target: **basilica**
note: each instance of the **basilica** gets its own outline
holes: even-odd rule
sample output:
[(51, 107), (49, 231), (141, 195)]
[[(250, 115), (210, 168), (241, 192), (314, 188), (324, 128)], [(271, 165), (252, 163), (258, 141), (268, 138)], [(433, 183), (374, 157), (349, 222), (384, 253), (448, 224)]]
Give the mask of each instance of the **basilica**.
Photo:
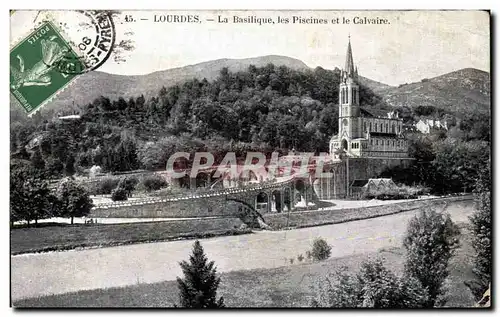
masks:
[(330, 152), (334, 159), (338, 159), (342, 155), (354, 158), (408, 158), (408, 143), (403, 134), (403, 120), (394, 112), (387, 113), (386, 117), (376, 116), (365, 109), (360, 107), (359, 88), (358, 81), (358, 71), (354, 64), (350, 40), (349, 38), (345, 67), (341, 72), (341, 78), (339, 90), (339, 133), (330, 139)]

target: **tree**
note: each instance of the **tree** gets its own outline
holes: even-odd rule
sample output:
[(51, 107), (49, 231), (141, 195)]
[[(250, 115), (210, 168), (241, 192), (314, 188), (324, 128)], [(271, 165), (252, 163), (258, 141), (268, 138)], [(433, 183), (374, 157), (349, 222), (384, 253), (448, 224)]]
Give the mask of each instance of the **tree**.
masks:
[(442, 286), (449, 274), (448, 265), (449, 262), (459, 244), (458, 239), (459, 229), (452, 221), (449, 214), (438, 213), (433, 209), (424, 210), (410, 220), (405, 237), (403, 241), (403, 245), (406, 249), (405, 274), (416, 278), (428, 291), (429, 297), (425, 306), (429, 308), (436, 306), (441, 306), (445, 301), (444, 297), (445, 291)]
[(31, 162), (33, 166), (35, 169), (44, 170), (45, 168), (45, 162), (43, 158), (39, 149), (38, 147), (32, 154), (31, 157)]
[(492, 266), (492, 224), (491, 219), (492, 215), (491, 204), (491, 174), (489, 164), (485, 169), (481, 171), (480, 176), (476, 183), (475, 196), (474, 198), (476, 207), (474, 213), (469, 217), (470, 223), (470, 228), (473, 234), (472, 245), (475, 251), (476, 255), (473, 260), (473, 271), (476, 276), (475, 281), (466, 281), (465, 283), (470, 289), (476, 299), (479, 300), (488, 288), (491, 282)]
[(12, 225), (14, 221), (24, 220), (28, 222), (28, 226), (33, 219), (36, 224), (39, 219), (47, 218), (51, 215), (48, 202), (48, 198), (50, 194), (47, 181), (43, 179), (42, 174), (33, 168), (28, 168), (11, 164), (10, 175), (10, 201), (11, 223)]
[(90, 211), (93, 206), (92, 199), (90, 198), (86, 188), (76, 182), (70, 178), (64, 178), (59, 184), (57, 190), (57, 196), (60, 203), (60, 216), (65, 217), (71, 218), (71, 223), (72, 225), (75, 217), (82, 217), (88, 215)]
[(67, 157), (64, 167), (64, 174), (67, 176), (72, 176), (75, 172), (75, 159), (73, 155), (69, 154)]
[(61, 173), (64, 167), (61, 161), (56, 157), (52, 157), (48, 159), (46, 163), (46, 169), (50, 176), (59, 176)]
[(380, 259), (364, 261), (361, 265), (360, 270), (355, 274), (346, 274), (346, 267), (337, 271), (320, 284), (316, 297), (312, 302), (312, 306), (317, 307), (352, 308), (360, 307), (383, 308), (419, 308), (423, 307), (427, 300), (427, 293), (418, 280), (412, 277), (404, 276), (398, 277), (384, 266)]
[(114, 201), (123, 201), (127, 200), (128, 196), (128, 195), (127, 191), (123, 188), (118, 187), (112, 191), (111, 195), (111, 199)]
[(192, 254), (188, 262), (182, 261), (180, 265), (184, 274), (184, 279), (177, 277), (177, 281), (180, 294), (180, 306), (187, 308), (220, 308), (224, 307), (223, 297), (216, 299), (217, 293), (217, 289), (220, 283), (220, 278), (216, 274), (216, 268), (213, 261), (209, 262), (199, 241), (194, 242)]

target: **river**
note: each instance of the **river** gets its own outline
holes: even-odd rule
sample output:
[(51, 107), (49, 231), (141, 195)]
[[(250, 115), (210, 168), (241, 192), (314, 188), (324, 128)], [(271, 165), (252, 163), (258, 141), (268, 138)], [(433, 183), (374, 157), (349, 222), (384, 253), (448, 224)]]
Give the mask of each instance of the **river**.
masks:
[[(178, 262), (188, 258), (193, 244), (191, 239), (182, 241), (151, 243), (92, 249), (11, 256), (11, 290), (12, 300), (43, 295), (64, 293), (81, 290), (122, 286), (139, 283), (150, 283), (174, 279), (182, 274)], [(287, 258), (296, 257), (310, 249), (313, 241), (316, 237), (322, 237), (333, 247), (331, 257), (341, 257), (372, 252), (384, 248), (400, 246), (408, 221), (416, 212), (412, 211), (382, 217), (345, 223), (284, 231), (260, 231), (249, 235), (216, 237), (202, 240), (202, 244), (209, 259), (214, 260), (219, 272), (259, 268), (272, 268), (285, 265)], [(471, 202), (451, 203), (447, 209), (455, 222), (465, 222), (473, 210)]]

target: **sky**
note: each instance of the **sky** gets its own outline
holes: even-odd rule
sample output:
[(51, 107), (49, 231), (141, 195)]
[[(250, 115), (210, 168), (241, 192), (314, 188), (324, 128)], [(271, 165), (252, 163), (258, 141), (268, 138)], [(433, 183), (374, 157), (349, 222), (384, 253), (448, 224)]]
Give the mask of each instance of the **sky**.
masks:
[[(489, 13), (479, 11), (187, 11), (131, 11), (122, 13), (121, 18), (115, 19), (117, 40), (132, 39), (136, 49), (127, 53), (125, 62), (118, 63), (109, 59), (99, 70), (104, 72), (126, 75), (148, 74), (155, 71), (184, 66), (221, 58), (246, 58), (267, 55), (282, 55), (299, 59), (310, 67), (320, 66), (326, 69), (343, 67), (349, 34), (351, 39), (354, 61), (362, 76), (391, 85), (413, 82), (437, 76), (456, 70), (471, 67), (490, 72), (490, 36)], [(231, 23), (235, 16), (244, 17), (253, 16), (264, 18), (270, 17), (276, 22), (278, 17), (292, 19), (294, 15), (306, 18), (326, 19), (329, 24), (312, 24), (296, 23), (265, 25), (246, 23)], [(20, 38), (33, 27), (35, 11), (27, 12), (16, 12), (11, 18), (11, 44)], [(80, 36), (74, 14), (60, 12), (48, 12), (53, 19), (69, 24), (68, 35), (77, 42)], [(154, 22), (154, 16), (173, 15), (198, 15), (201, 23), (170, 23)], [(390, 24), (352, 24), (354, 17), (387, 19)], [(332, 24), (333, 19), (351, 19), (351, 24)], [(130, 15), (137, 21), (128, 23), (124, 21), (124, 15)], [(223, 18), (228, 18), (229, 23), (217, 23), (219, 15)]]

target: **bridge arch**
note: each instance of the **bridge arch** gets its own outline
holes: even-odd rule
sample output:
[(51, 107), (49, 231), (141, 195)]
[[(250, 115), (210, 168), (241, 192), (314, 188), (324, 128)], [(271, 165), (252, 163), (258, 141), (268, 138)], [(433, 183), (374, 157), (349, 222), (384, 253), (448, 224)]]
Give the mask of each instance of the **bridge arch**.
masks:
[(228, 198), (227, 196), (226, 200), (238, 203), (244, 207), (243, 212), (242, 218), (241, 218), (243, 222), (251, 227), (265, 228), (269, 228), (268, 227), (261, 213), (260, 213), (250, 204), (249, 203), (239, 199), (235, 198)]
[(262, 191), (258, 193), (255, 198), (255, 210), (259, 211), (263, 210), (266, 212), (269, 210), (270, 198), (267, 192)]
[(282, 204), (283, 198), (281, 189), (274, 189), (273, 191), (272, 189), (270, 200), (269, 198), (271, 205), (271, 212), (276, 212), (280, 213), (283, 212), (283, 208)]

